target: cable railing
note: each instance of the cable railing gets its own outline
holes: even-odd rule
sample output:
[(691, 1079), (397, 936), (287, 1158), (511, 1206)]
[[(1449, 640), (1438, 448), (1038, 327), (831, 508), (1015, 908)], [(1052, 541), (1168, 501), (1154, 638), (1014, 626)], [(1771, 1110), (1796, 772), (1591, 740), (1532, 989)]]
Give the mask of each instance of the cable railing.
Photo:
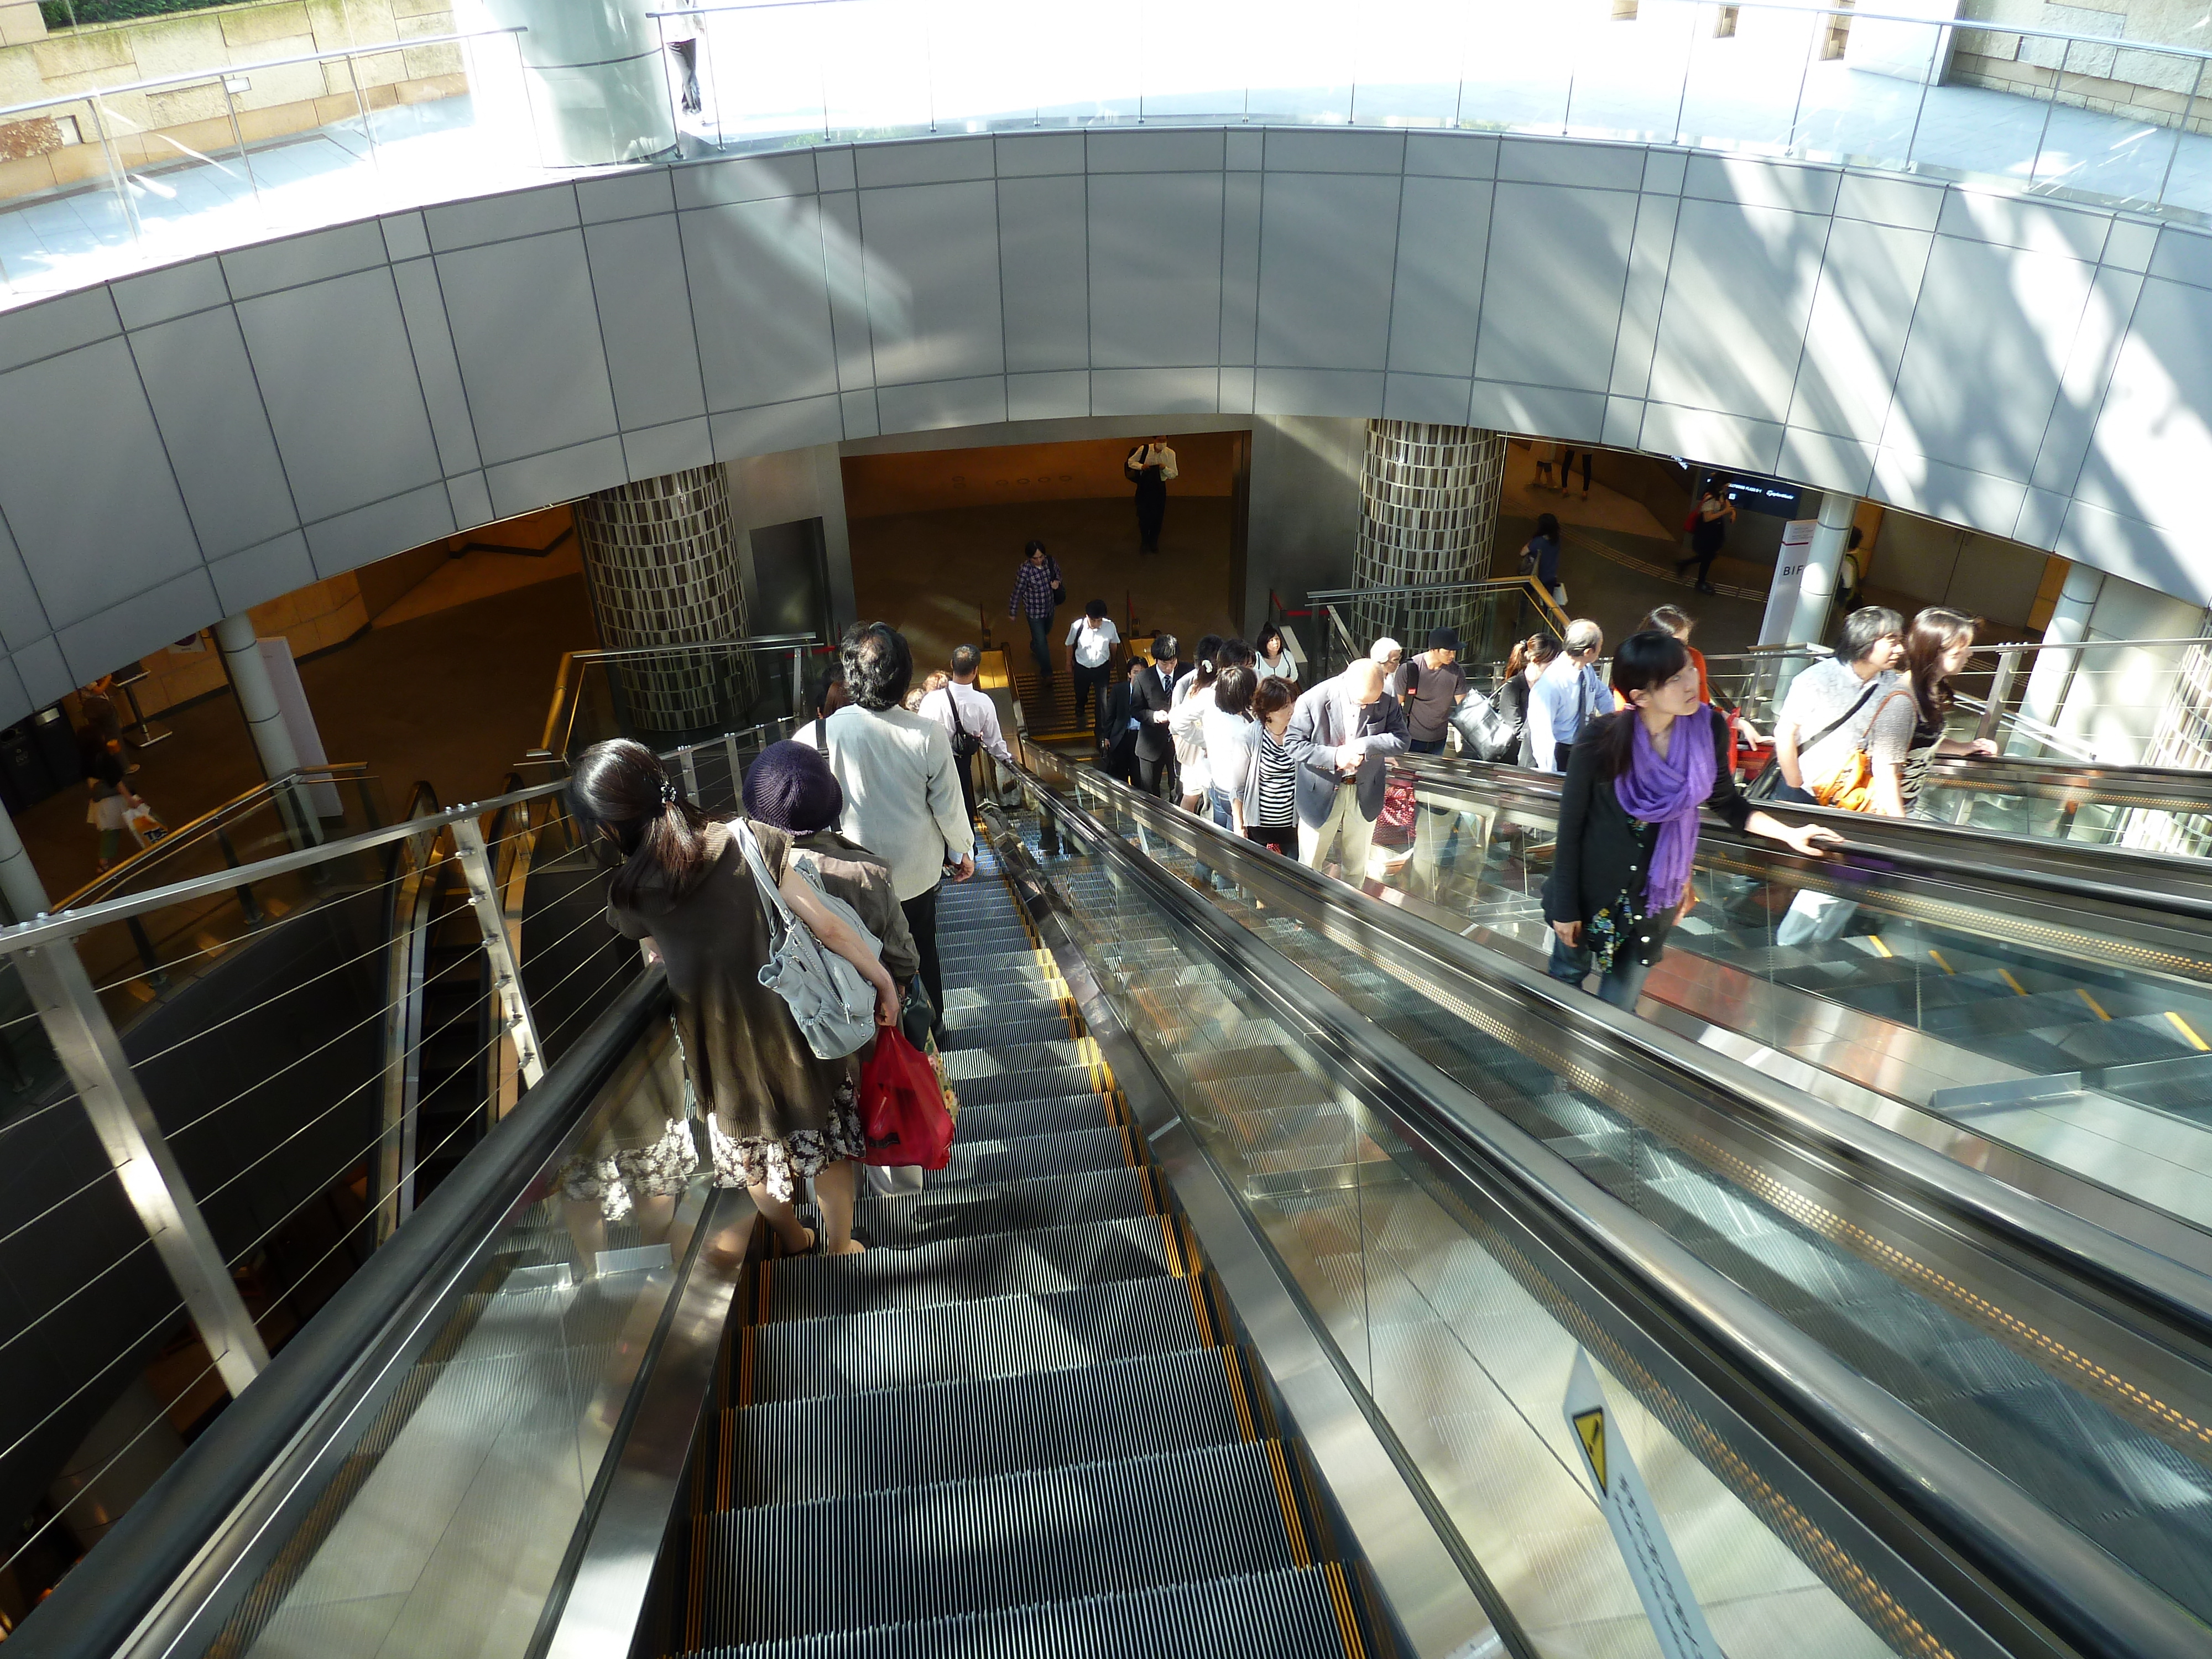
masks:
[(1534, 577), (1513, 577), (1465, 582), (1311, 591), (1306, 599), (1317, 624), (1312, 684), (1342, 671), (1352, 660), (1368, 656), (1376, 640), (1393, 638), (1408, 656), (1424, 648), (1432, 629), (1449, 626), (1461, 635), (1461, 657), (1474, 664), (1504, 659), (1517, 643), (1539, 629), (1562, 636), (1568, 619)]
[(572, 758), (592, 744), (616, 736), (636, 736), (662, 747), (720, 738), (769, 716), (804, 716), (809, 658), (823, 647), (818, 635), (779, 634), (647, 647), (564, 653), (561, 662), (538, 757)]
[[(605, 926), (602, 877), (565, 812), (562, 775), (526, 785), (513, 773), (497, 798), (446, 809), (418, 785), (403, 819), (210, 870), (146, 869), (106, 896), (0, 932), (0, 1044), (19, 1057), (26, 1086), (0, 1097), (0, 1264), (27, 1293), (23, 1324), (1, 1340), (40, 1342), (39, 1381), (0, 1454), (0, 1473), (52, 1463), (102, 1412), (137, 1409), (115, 1389), (165, 1353), (152, 1408), (118, 1427), (79, 1484), (110, 1511), (127, 1504), (102, 1483), (173, 1443), (171, 1414), (242, 1391), (364, 1266), (406, 1235), (407, 1223), (523, 1105), (645, 970), (639, 951)], [(151, 939), (182, 939), (162, 996), (115, 1014), (89, 967), (104, 940), (134, 930)], [(667, 755), (693, 799), (732, 806), (745, 760), (790, 727), (788, 718)], [(38, 1513), (0, 1553), (0, 1571), (69, 1552), (67, 1510)], [(546, 1266), (574, 1256), (548, 1242), (572, 1224), (581, 1176), (548, 1195), (520, 1259)], [(262, 904), (249, 926), (240, 896), (297, 889), (319, 891), (319, 903)], [(39, 1176), (58, 1168), (76, 1171), (60, 1191)], [(562, 1284), (592, 1278), (587, 1250)], [(211, 814), (198, 840), (211, 846), (222, 814)], [(171, 971), (193, 952), (195, 972)]]

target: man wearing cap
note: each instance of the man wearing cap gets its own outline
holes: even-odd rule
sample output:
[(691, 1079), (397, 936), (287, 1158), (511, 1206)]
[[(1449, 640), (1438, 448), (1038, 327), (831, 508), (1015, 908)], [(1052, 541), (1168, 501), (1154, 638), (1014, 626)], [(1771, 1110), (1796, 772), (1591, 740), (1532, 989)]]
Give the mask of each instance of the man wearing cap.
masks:
[(1461, 642), (1455, 629), (1438, 627), (1428, 635), (1428, 648), (1407, 662), (1402, 670), (1401, 702), (1407, 716), (1409, 751), (1419, 754), (1443, 753), (1451, 716), (1469, 692), (1466, 673), (1456, 665)]

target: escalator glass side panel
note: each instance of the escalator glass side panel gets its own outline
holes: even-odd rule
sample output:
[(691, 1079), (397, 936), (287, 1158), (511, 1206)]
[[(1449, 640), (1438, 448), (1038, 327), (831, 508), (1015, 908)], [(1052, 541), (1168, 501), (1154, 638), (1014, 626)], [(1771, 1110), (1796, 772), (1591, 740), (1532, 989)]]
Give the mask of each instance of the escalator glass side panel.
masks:
[(460, 1653), (521, 1659), (558, 1584), (563, 1563), (667, 1303), (709, 1192), (708, 1176), (695, 1172), (682, 1193), (632, 1200), (616, 1157), (683, 1121), (684, 1085), (680, 1054), (666, 1023), (657, 1024), (611, 1078), (544, 1191), (520, 1206), (488, 1249), (480, 1274), (359, 1430), (324, 1490), (203, 1652), (269, 1659), (307, 1653), (343, 1659), (398, 1653)]
[[(2212, 1227), (2212, 927), (2182, 913), (2008, 890), (2000, 884), (1864, 862), (1813, 867), (1737, 837), (1710, 833), (1700, 839), (1691, 907), (1645, 986), (1650, 1000), (1880, 1091), (2199, 1226)], [(1409, 838), (1376, 849), (1372, 879), (1418, 914), (1527, 962), (1540, 963), (1549, 945), (1540, 903), (1558, 830), (1553, 794), (1441, 781), (1446, 769), (1424, 769)]]
[(1066, 924), (1101, 988), (1304, 1301), (1309, 1316), (1539, 1655), (1659, 1651), (1633, 1585), (1587, 1484), (1561, 1400), (1579, 1347), (1591, 1354), (1717, 1638), (1731, 1655), (1984, 1654), (1997, 1650), (1986, 1638), (1651, 1344), (1609, 1315), (1593, 1314), (1590, 1287), (1504, 1213), (1449, 1189), (1324, 1056), (1115, 864), (1025, 813), (1015, 823), (1065, 902)]
[(2062, 1302), (2031, 1279), (1896, 1208), (1870, 1202), (1810, 1165), (1790, 1168), (1729, 1133), (1725, 1112), (1684, 1110), (1666, 1103), (1663, 1091), (1593, 1071), (1548, 1032), (1439, 1001), (1376, 961), (1206, 869), (1204, 833), (1180, 818), (1136, 813), (1123, 793), (1085, 781), (1085, 802), (1105, 823), (1338, 995), (1718, 1270), (2202, 1620), (2212, 1612), (2212, 1376), (2194, 1349), (2171, 1351)]

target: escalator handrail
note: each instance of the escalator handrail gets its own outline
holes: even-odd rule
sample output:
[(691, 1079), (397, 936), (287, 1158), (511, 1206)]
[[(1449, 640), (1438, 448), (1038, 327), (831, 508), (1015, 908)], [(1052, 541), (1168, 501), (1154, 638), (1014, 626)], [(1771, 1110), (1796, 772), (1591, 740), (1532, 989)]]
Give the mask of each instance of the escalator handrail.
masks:
[[(1390, 1082), (1420, 1121), (1401, 1120), (1415, 1142), (1443, 1146), (1461, 1179), (1481, 1186), (1483, 1170), (1510, 1180), (1537, 1212), (1625, 1272), (1727, 1362), (1915, 1515), (1922, 1525), (2089, 1651), (2144, 1659), (2201, 1659), (2212, 1632), (2039, 1504), (2024, 1502), (2017, 1486), (1698, 1258), (1685, 1246), (1392, 1036), (1377, 1030), (1313, 978), (1100, 823), (1085, 808), (1028, 771), (1029, 783), (1053, 800), (1054, 815), (1126, 872), (1237, 968), (1257, 994), (1291, 1013), (1297, 1024)], [(1227, 872), (1261, 863), (1271, 873), (1304, 867), (1193, 820), (1218, 838), (1207, 843), (1206, 862)], [(1376, 1103), (1385, 1116), (1399, 1116), (1401, 1102)]]
[(296, 1480), (342, 1431), (374, 1380), (403, 1358), (410, 1339), (425, 1339), (469, 1283), (476, 1260), (520, 1206), (531, 1203), (581, 1129), (606, 1079), (666, 1006), (665, 973), (656, 966), (640, 975), (502, 1121), (499, 1123), (168, 1469), (9, 1639), (31, 1659), (82, 1659), (82, 1655), (154, 1652), (152, 1625), (170, 1627), (215, 1592)]
[[(1838, 829), (1844, 837), (1837, 854), (1846, 862), (1876, 872), (1901, 867), (1961, 881), (2033, 888), (2076, 899), (2212, 921), (2212, 864), (2195, 857), (2017, 836), (1973, 827), (1887, 817), (1788, 802), (1774, 808)], [(1494, 795), (1522, 794), (1555, 810), (1565, 783), (1560, 775), (1459, 757), (1401, 755), (1392, 763), (1419, 781)], [(1715, 815), (1705, 815), (1702, 837), (1755, 849), (1768, 859), (1814, 868), (1833, 860), (1803, 860), (1730, 829)]]

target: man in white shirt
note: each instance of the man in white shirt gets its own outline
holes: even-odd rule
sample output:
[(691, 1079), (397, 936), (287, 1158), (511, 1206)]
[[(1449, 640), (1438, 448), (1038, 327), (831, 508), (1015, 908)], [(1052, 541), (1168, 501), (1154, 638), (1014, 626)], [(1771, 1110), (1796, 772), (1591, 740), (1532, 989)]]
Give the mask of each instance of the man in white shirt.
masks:
[(1167, 498), (1166, 483), (1178, 476), (1175, 451), (1169, 447), (1164, 434), (1139, 444), (1125, 460), (1125, 472), (1135, 482), (1135, 505), (1139, 530), (1141, 554), (1157, 554)]
[(944, 1009), (941, 968), (937, 943), (936, 913), (939, 885), (949, 868), (955, 880), (966, 881), (975, 873), (973, 818), (963, 814), (950, 741), (944, 726), (900, 707), (914, 674), (911, 652), (902, 635), (879, 622), (849, 629), (840, 644), (845, 684), (852, 702), (820, 723), (817, 737), (847, 802), (840, 832), (876, 854), (890, 866), (893, 886), (915, 938), (923, 981), (941, 1023)]
[(955, 762), (969, 817), (973, 820), (976, 800), (973, 758), (984, 753), (1011, 768), (1015, 763), (1004, 738), (994, 700), (974, 685), (981, 665), (981, 652), (974, 646), (963, 644), (952, 653), (949, 661), (950, 679), (946, 684), (924, 696), (918, 712), (944, 726), (951, 738)]
[(1065, 641), (1069, 652), (1079, 723), (1087, 720), (1095, 731), (1099, 716), (1098, 704), (1111, 683), (1111, 653), (1121, 640), (1103, 602), (1094, 599), (1070, 628)]
[(1853, 760), (1866, 738), (1887, 684), (1886, 677), (1903, 656), (1904, 622), (1899, 613), (1886, 606), (1864, 606), (1848, 616), (1836, 654), (1803, 668), (1791, 683), (1777, 718), (1774, 739), (1781, 780), (1773, 799), (1799, 804), (1814, 804), (1816, 788), (1831, 781)]
[(1528, 714), (1531, 753), (1537, 769), (1564, 774), (1571, 747), (1590, 720), (1612, 709), (1612, 699), (1594, 666), (1604, 650), (1602, 629), (1586, 618), (1571, 622), (1564, 639), (1564, 648), (1532, 688)]

